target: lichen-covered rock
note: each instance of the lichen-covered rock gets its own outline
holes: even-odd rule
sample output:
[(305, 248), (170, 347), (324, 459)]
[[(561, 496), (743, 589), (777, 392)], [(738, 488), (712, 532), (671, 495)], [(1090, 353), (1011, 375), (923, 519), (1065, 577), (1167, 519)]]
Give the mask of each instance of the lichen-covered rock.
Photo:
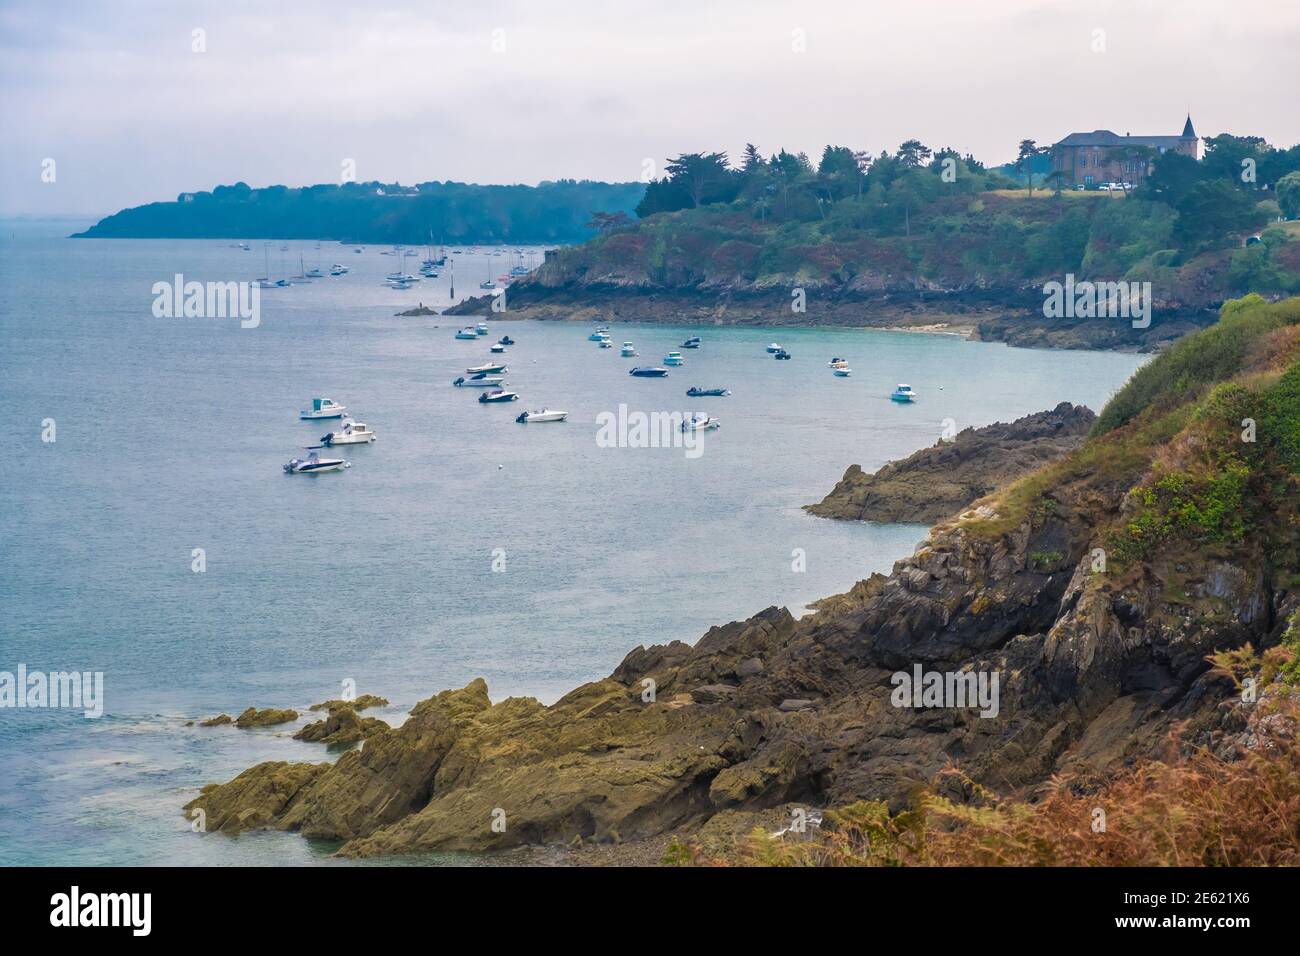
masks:
[(389, 725), (383, 721), (376, 718), (362, 718), (348, 705), (332, 707), (327, 718), (306, 725), (293, 735), (294, 739), (336, 746), (352, 744), (389, 729)]
[(259, 710), (250, 706), (236, 718), (234, 722), (236, 726), (244, 729), (273, 726), (297, 720), (298, 711), (290, 709), (278, 709), (268, 708)]
[(234, 833), (273, 826), (300, 798), (308, 785), (326, 771), (329, 765), (280, 762), (265, 762), (248, 769), (227, 784), (204, 786), (199, 796), (185, 805), (186, 815), (192, 818), (196, 809), (202, 809), (205, 819), (205, 829), (210, 832)]
[(199, 726), (204, 727), (209, 727), (220, 726), (233, 723), (233, 719), (228, 715), (223, 713), (215, 717), (199, 722)]
[(356, 711), (360, 711), (372, 707), (383, 707), (389, 705), (389, 700), (380, 696), (369, 694), (364, 694), (352, 700), (334, 699), (311, 705), (308, 709), (312, 711), (326, 710), (330, 711), (342, 707), (348, 707)]

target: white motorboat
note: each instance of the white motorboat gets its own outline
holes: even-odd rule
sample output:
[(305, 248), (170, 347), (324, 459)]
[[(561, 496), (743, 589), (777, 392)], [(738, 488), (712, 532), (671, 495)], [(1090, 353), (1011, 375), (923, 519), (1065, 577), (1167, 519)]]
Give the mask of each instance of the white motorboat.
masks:
[(613, 348), (612, 341), (609, 337), (606, 336), (598, 341), (598, 347), (602, 349), (608, 349)]
[(537, 422), (561, 422), (566, 420), (568, 412), (564, 411), (543, 409), (539, 410), (522, 412), (516, 419), (516, 422), (522, 423)]
[(481, 394), (477, 400), (481, 403), (504, 403), (516, 401), (519, 397), (517, 393), (503, 389), (495, 389)]
[(366, 424), (352, 421), (345, 421), (341, 430), (328, 433), (321, 438), (321, 444), (326, 447), (349, 444), (359, 444), (370, 443), (376, 441), (376, 435)]
[(504, 364), (488, 363), (481, 366), (466, 368), (466, 373), (470, 375), (485, 374), (505, 374), (508, 370)]
[(668, 366), (680, 366), (684, 363), (684, 359), (679, 351), (670, 351), (664, 360), (664, 364)]
[(311, 409), (300, 411), (300, 419), (308, 420), (342, 418), (346, 411), (346, 407), (327, 398), (313, 398)]
[(306, 459), (294, 458), (282, 467), (285, 472), (291, 474), (311, 474), (329, 472), (351, 467), (351, 463), (343, 459), (321, 458), (316, 452), (312, 452)]
[(848, 367), (848, 362), (846, 358), (834, 357), (828, 363), (828, 367), (833, 369), (838, 368), (844, 368)]
[(637, 353), (632, 342), (623, 342), (621, 350), (621, 355), (624, 357), (633, 357), (637, 355)]
[(495, 343), (490, 348), (490, 352), (496, 354), (503, 354), (506, 350), (506, 346), (499, 343)]
[(694, 432), (715, 429), (720, 427), (720, 421), (702, 412), (697, 412), (688, 419), (682, 422), (681, 429), (684, 432)]
[(490, 386), (498, 386), (503, 384), (504, 380), (503, 376), (499, 375), (478, 374), (474, 376), (468, 377), (461, 376), (454, 380), (452, 384), (458, 387), (475, 386), (481, 387)]
[(478, 336), (474, 329), (470, 328), (465, 328), (457, 331), (454, 338), (460, 340), (477, 340)]
[(344, 275), (349, 272), (349, 268), (340, 264), (333, 264), (330, 270), (330, 275), (336, 277)]
[(782, 351), (782, 347), (776, 343), (772, 343), (765, 349), (769, 353), (776, 353)]
[(607, 338), (609, 334), (609, 329), (606, 327), (600, 327), (589, 335), (589, 341), (599, 342), (603, 338)]
[(851, 374), (851, 369), (846, 366), (842, 366), (840, 367), (836, 367), (832, 369), (834, 377), (849, 377)]
[(480, 322), (475, 327), (474, 331), (480, 336), (484, 336), (489, 333), (489, 329), (486, 323)]
[(899, 383), (891, 396), (891, 400), (900, 403), (912, 403), (916, 396), (914, 391), (909, 384)]

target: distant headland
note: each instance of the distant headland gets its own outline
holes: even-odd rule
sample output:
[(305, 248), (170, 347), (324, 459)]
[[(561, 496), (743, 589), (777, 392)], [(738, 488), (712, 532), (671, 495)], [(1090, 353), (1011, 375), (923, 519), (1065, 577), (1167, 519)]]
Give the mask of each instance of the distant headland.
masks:
[(361, 243), (574, 243), (594, 236), (593, 215), (629, 215), (645, 195), (644, 183), (610, 183), (568, 179), (529, 185), (486, 185), (432, 181), (411, 186), (375, 182), (313, 185), (305, 187), (272, 186), (255, 189), (242, 182), (178, 196), (176, 200), (128, 208), (105, 218), (73, 238), (163, 238), (322, 239)]

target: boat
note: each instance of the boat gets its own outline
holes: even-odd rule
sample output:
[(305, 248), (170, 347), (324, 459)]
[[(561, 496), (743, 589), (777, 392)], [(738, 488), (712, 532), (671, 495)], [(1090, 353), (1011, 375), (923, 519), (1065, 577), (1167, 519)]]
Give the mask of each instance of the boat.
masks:
[(487, 324), (482, 321), (475, 326), (474, 330), (478, 336), (484, 336), (488, 334), (489, 330)]
[(684, 432), (694, 432), (715, 429), (720, 427), (720, 421), (704, 413), (697, 412), (688, 419), (682, 422), (681, 429)]
[(844, 368), (848, 367), (848, 363), (846, 359), (837, 357), (833, 357), (828, 364), (828, 367), (833, 368)]
[(499, 340), (498, 344), (505, 346), (512, 346), (516, 342), (507, 335)]
[(598, 341), (598, 347), (604, 349), (608, 349), (613, 347), (611, 339), (606, 336)]
[(772, 343), (765, 349), (769, 353), (775, 353), (783, 350), (780, 345), (776, 343)]
[(837, 377), (849, 377), (851, 374), (851, 370), (846, 366), (838, 367), (833, 368), (833, 375)]
[(498, 354), (505, 353), (507, 347), (499, 343), (490, 346), (490, 352)]
[(321, 278), (325, 275), (320, 268), (313, 268), (306, 271), (304, 275), (308, 278)]
[(285, 472), (291, 474), (313, 474), (334, 471), (351, 466), (350, 462), (342, 459), (321, 458), (316, 452), (312, 452), (306, 459), (295, 458), (283, 466)]
[(349, 272), (349, 268), (340, 264), (333, 264), (330, 270), (330, 275), (335, 277), (344, 275)]
[(701, 339), (697, 335), (689, 338), (684, 342), (682, 344), (681, 348), (694, 349), (699, 348), (701, 344)]
[(684, 360), (679, 351), (672, 351), (664, 358), (664, 364), (668, 366), (680, 366), (683, 364)]
[(621, 355), (624, 357), (633, 357), (637, 355), (637, 353), (632, 342), (623, 342), (621, 349)]
[(535, 411), (527, 411), (522, 413), (516, 418), (516, 422), (520, 423), (537, 422), (561, 422), (566, 420), (568, 412), (562, 411), (542, 409)]
[(340, 431), (328, 433), (321, 438), (322, 445), (326, 447), (332, 447), (337, 445), (370, 443), (376, 441), (376, 435), (365, 423), (346, 421)]
[(791, 354), (781, 347), (775, 352), (773, 354), (773, 358), (779, 360), (788, 360), (791, 358)]
[(311, 409), (300, 411), (300, 419), (308, 420), (342, 418), (346, 411), (346, 407), (327, 398), (313, 398)]
[(601, 340), (602, 337), (608, 337), (609, 331), (608, 327), (600, 327), (590, 334), (588, 338), (589, 341), (597, 342)]
[(901, 403), (912, 403), (915, 399), (915, 393), (911, 386), (907, 384), (899, 383), (890, 397), (893, 401)]
[(471, 375), (484, 374), (502, 374), (507, 372), (507, 368), (504, 364), (490, 363), (479, 366), (466, 368), (466, 373)]
[(463, 387), (467, 386), (472, 387), (497, 386), (503, 384), (503, 376), (499, 375), (493, 375), (481, 374), (476, 376), (468, 377), (461, 376), (454, 380), (452, 384), (458, 387)]
[(668, 369), (661, 367), (634, 367), (629, 372), (630, 375), (640, 377), (664, 377), (668, 375)]
[(497, 389), (480, 394), (478, 401), (481, 403), (501, 403), (512, 402), (518, 399), (517, 393), (503, 389)]
[(688, 389), (686, 394), (690, 397), (724, 397), (731, 394), (729, 390), (725, 388), (713, 388), (703, 389), (695, 386)]
[(457, 331), (454, 338), (460, 340), (477, 340), (478, 336), (474, 329), (470, 328), (465, 328)]

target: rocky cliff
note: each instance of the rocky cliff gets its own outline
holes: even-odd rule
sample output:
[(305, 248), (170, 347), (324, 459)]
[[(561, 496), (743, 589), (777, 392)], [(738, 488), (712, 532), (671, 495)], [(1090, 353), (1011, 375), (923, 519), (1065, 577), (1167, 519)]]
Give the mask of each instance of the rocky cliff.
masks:
[(922, 449), (902, 460), (888, 464), (869, 476), (856, 464), (849, 466), (840, 482), (820, 503), (804, 506), (807, 511), (820, 517), (881, 522), (933, 523), (963, 510), (970, 502), (1081, 446), (1096, 417), (1088, 408), (1063, 402), (1054, 409), (1025, 416), (1009, 424), (997, 423), (979, 428), (969, 428), (929, 448)]
[[(332, 765), (265, 763), (204, 791), (188, 806), (205, 808), (210, 829), (278, 828), (341, 842), (343, 855), (359, 857), (431, 849), (489, 849), (531, 844), (610, 843), (725, 826), (728, 820), (791, 803), (831, 808), (869, 797), (902, 809), (914, 788), (955, 763), (970, 781), (1006, 792), (1067, 772), (1098, 779), (1169, 744), (1232, 756), (1245, 727), (1233, 682), (1205, 661), (1213, 651), (1276, 645), (1300, 602), (1300, 430), (1300, 299), (1274, 306), (1253, 299), (1146, 366), (1107, 408), (1087, 444), (944, 520), (916, 552), (800, 621), (778, 607), (707, 632), (694, 647), (681, 643), (635, 649), (609, 677), (581, 686), (548, 708), (529, 698), (492, 702), (482, 681), (423, 700), (401, 727), (380, 731)], [(898, 705), (894, 676), (924, 670), (999, 678), (994, 708)], [(1255, 423), (1246, 442), (1240, 422)]]

